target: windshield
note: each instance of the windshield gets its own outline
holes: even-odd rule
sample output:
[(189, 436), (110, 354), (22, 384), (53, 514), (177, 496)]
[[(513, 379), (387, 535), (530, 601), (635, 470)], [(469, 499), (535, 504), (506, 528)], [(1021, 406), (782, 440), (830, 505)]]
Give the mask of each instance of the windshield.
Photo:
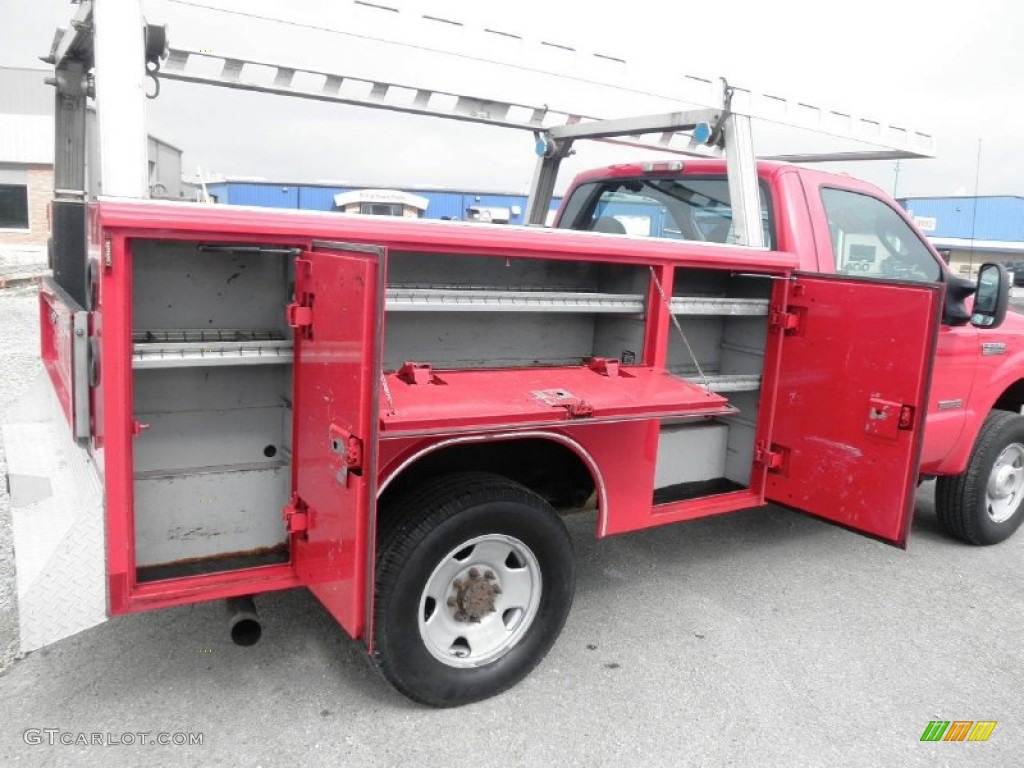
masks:
[[(585, 183), (576, 188), (567, 202), (558, 226), (562, 228), (685, 240), (724, 243), (736, 243), (735, 229), (732, 225), (732, 208), (727, 180), (723, 177), (687, 177), (683, 178), (634, 178)], [(761, 218), (763, 223), (765, 243), (772, 249), (776, 245), (768, 209), (768, 192), (763, 181), (760, 185)]]

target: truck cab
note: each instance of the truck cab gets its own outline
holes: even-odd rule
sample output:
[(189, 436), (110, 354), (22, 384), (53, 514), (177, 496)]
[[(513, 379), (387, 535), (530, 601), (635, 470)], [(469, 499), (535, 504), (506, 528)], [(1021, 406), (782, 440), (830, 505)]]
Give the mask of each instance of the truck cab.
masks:
[[(951, 273), (938, 252), (918, 230), (904, 210), (876, 186), (851, 178), (783, 163), (758, 162), (760, 213), (767, 252), (782, 251), (796, 255), (800, 270), (870, 280), (939, 284), (945, 289), (944, 308), (934, 360), (920, 468), (921, 477), (939, 476), (939, 516), (954, 535), (977, 544), (994, 543), (1008, 537), (1019, 525), (1024, 450), (1020, 442), (1020, 414), (1024, 401), (1024, 320), (1014, 312), (998, 320), (971, 314), (975, 285)], [(554, 227), (713, 244), (735, 243), (725, 161), (696, 159), (678, 162), (620, 164), (583, 172), (574, 179), (556, 215)], [(989, 282), (1000, 272), (998, 292), (1008, 293), (1008, 281), (1000, 266), (986, 265)], [(985, 490), (965, 496), (967, 475), (977, 483), (986, 481)], [(968, 508), (978, 510), (976, 525), (965, 521)], [(992, 455), (983, 450), (993, 439), (1002, 447)], [(1013, 424), (1012, 437), (1002, 434)]]

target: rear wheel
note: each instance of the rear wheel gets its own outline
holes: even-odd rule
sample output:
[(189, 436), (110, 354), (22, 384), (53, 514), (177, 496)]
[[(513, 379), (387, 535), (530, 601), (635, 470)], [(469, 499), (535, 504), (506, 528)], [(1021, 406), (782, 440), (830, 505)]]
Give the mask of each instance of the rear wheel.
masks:
[(938, 478), (936, 489), (936, 504), (939, 521), (950, 534), (972, 544), (989, 545), (1004, 541), (1015, 532), (1024, 518), (1024, 417), (1007, 411), (993, 411), (986, 417), (965, 472), (958, 476)]
[(488, 698), (510, 687), (530, 672), (548, 651), (561, 630), (570, 608), (574, 587), (574, 567), (571, 543), (564, 526), (548, 504), (528, 489), (497, 475), (473, 472), (443, 476), (408, 492), (384, 511), (378, 555), (373, 657), (382, 674), (402, 693), (419, 702), (435, 706), (454, 706)]

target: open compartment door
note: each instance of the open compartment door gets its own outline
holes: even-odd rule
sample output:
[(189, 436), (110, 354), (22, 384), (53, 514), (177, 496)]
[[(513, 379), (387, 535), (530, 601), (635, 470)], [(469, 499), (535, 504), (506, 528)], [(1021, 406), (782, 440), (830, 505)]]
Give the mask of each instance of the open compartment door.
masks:
[(775, 327), (783, 334), (770, 446), (760, 446), (760, 458), (768, 467), (765, 498), (904, 547), (913, 510), (928, 391), (941, 307), (941, 286), (864, 280), (800, 274), (791, 286), (787, 314)]
[(372, 524), (369, 512), (374, 502), (378, 388), (385, 251), (381, 248), (331, 243), (318, 244), (295, 261), (295, 302), (288, 307), (288, 320), (294, 331), (293, 498), (284, 511), (291, 541), (293, 565), (299, 577), (351, 635), (359, 635), (364, 625), (366, 573), (372, 562)]

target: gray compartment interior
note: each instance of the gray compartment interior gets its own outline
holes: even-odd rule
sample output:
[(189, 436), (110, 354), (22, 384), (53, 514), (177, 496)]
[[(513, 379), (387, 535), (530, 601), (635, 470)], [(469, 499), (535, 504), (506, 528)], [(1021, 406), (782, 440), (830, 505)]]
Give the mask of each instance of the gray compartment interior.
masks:
[[(630, 310), (615, 306), (615, 297), (642, 298), (646, 289), (648, 272), (644, 267), (538, 259), (499, 258), (396, 252), (389, 254), (388, 279), (389, 290), (417, 289), (452, 298), (438, 311), (408, 311), (399, 302), (389, 299), (385, 348), (385, 370), (393, 370), (410, 361), (430, 364), (437, 368), (483, 368), (577, 364), (591, 356), (620, 358), (631, 353), (638, 359), (642, 351), (643, 331), (642, 306)], [(594, 311), (572, 309), (570, 295), (585, 294), (602, 297), (606, 304)], [(486, 291), (491, 300), (478, 303), (479, 309), (454, 308), (460, 293)], [(523, 293), (532, 295), (536, 311), (522, 311)]]
[[(770, 279), (733, 275), (719, 271), (676, 269), (673, 296), (680, 305), (703, 306), (696, 299), (708, 297), (720, 300), (721, 314), (690, 314), (690, 308), (675, 315), (686, 341), (675, 327), (671, 327), (667, 367), (671, 372), (690, 381), (726, 395), (738, 412), (733, 415), (715, 418), (714, 422), (727, 428), (724, 454), (715, 451), (714, 455), (721, 458), (716, 466), (701, 465), (706, 476), (694, 477), (691, 444), (679, 438), (662, 443), (657, 465), (659, 487), (721, 478), (745, 487), (750, 481), (767, 331), (768, 303), (772, 287)], [(662, 431), (675, 432), (689, 428), (666, 422)]]
[[(164, 565), (205, 558), (210, 560), (281, 547), (288, 541), (280, 513), (289, 498), (292, 378), (291, 337), (284, 311), (293, 294), (292, 260), (283, 254), (202, 251), (192, 242), (148, 241), (133, 244), (134, 418), (149, 426), (134, 442), (136, 551), (139, 566)], [(533, 259), (390, 252), (384, 366), (391, 371), (410, 360), (440, 369), (572, 365), (594, 356), (639, 363), (643, 355), (644, 319), (651, 271), (645, 266)], [(741, 485), (749, 484), (766, 332), (770, 281), (703, 269), (677, 269), (671, 306), (689, 342), (689, 350), (675, 327), (670, 328), (668, 367), (672, 373), (726, 395), (739, 412), (709, 421), (664, 423), (657, 465), (657, 487), (721, 480)], [(707, 377), (700, 378), (693, 354)]]
[(291, 296), (291, 261), (281, 255), (228, 252), (202, 252), (194, 242), (159, 241), (138, 241), (133, 246), (133, 330), (196, 329), (272, 329), (285, 336), (284, 308)]
[[(573, 365), (592, 355), (639, 362), (643, 353), (644, 313), (650, 278), (650, 269), (641, 266), (541, 260), (487, 258), (402, 252), (390, 254), (385, 369), (395, 370), (405, 362), (427, 363), (436, 368), (468, 368)], [(658, 488), (720, 479), (741, 486), (749, 485), (772, 280), (707, 269), (676, 269), (671, 306), (687, 342), (674, 326), (670, 329), (668, 368), (673, 374), (726, 395), (738, 411), (735, 415), (716, 419), (711, 423), (665, 422), (656, 475)], [(595, 299), (588, 307), (579, 306), (581, 294)], [(418, 293), (418, 306), (408, 295)]]
[[(290, 495), (291, 419), (291, 334), (283, 318), (292, 293), (290, 257), (274, 253), (202, 252), (194, 242), (142, 241), (133, 245), (133, 418), (148, 426), (134, 439), (136, 560), (139, 567), (212, 561), (234, 558), (232, 567), (245, 567), (244, 555), (285, 547), (287, 540), (281, 512)], [(259, 355), (259, 343), (270, 340), (272, 355)]]

